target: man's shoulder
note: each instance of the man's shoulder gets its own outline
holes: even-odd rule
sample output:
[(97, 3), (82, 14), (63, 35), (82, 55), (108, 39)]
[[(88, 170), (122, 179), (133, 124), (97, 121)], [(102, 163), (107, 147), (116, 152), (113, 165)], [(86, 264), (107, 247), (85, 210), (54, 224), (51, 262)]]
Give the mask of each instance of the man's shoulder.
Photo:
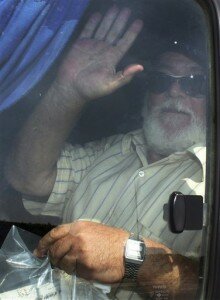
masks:
[(142, 129), (139, 129), (125, 133), (121, 133), (113, 135), (106, 137), (101, 138), (103, 139), (88, 142), (83, 145), (83, 147), (103, 147), (106, 149), (117, 145), (126, 144), (131, 144), (132, 142), (137, 143), (143, 143), (144, 139), (144, 134)]
[(102, 137), (104, 138), (98, 140), (90, 141), (84, 144), (76, 144), (74, 145), (66, 143), (61, 154), (66, 156), (71, 155), (78, 155), (81, 153), (81, 155), (79, 155), (84, 157), (86, 153), (90, 155), (95, 154), (99, 155), (104, 152), (108, 150), (114, 151), (114, 149), (124, 153), (130, 152), (132, 143), (136, 145), (140, 144), (144, 144), (144, 136), (142, 128), (137, 130), (132, 131), (125, 133), (121, 133), (106, 137)]

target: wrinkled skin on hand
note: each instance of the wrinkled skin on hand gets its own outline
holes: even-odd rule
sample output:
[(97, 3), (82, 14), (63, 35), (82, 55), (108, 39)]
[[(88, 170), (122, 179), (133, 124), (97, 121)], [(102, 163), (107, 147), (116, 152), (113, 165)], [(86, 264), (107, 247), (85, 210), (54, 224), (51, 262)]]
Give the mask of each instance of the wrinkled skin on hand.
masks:
[(61, 225), (53, 229), (41, 239), (37, 248), (34, 253), (40, 258), (45, 256), (48, 252), (52, 265), (57, 267), (65, 271), (70, 274), (74, 272), (81, 277), (88, 280), (96, 280), (105, 283), (111, 283), (120, 282), (124, 275), (124, 266), (123, 257), (125, 244), (129, 236), (129, 233), (121, 229), (112, 227), (99, 223), (88, 221), (78, 221), (72, 223)]
[(64, 92), (68, 95), (76, 94), (80, 99), (87, 100), (91, 100), (111, 93), (131, 80), (136, 73), (143, 70), (143, 66), (137, 64), (129, 66), (123, 70), (116, 73), (115, 68), (121, 59), (132, 45), (142, 28), (143, 24), (142, 20), (135, 20), (130, 26), (124, 34), (131, 11), (127, 7), (120, 11), (114, 5), (106, 14), (103, 18), (99, 13), (92, 15), (76, 42), (72, 46), (69, 52), (65, 58), (59, 69), (56, 81), (57, 86), (62, 88)]

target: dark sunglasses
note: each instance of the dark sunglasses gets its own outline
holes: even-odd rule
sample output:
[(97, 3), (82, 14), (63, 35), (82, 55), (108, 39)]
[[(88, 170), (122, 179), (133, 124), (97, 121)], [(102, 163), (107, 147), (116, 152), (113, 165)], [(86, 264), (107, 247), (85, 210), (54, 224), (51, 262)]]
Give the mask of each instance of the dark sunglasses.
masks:
[(153, 93), (159, 94), (164, 92), (170, 89), (171, 85), (175, 82), (178, 82), (182, 91), (186, 94), (192, 97), (201, 97), (205, 95), (206, 93), (206, 76), (202, 74), (198, 74), (180, 77), (178, 76), (169, 75), (161, 72), (156, 71), (148, 74), (147, 78), (147, 82), (148, 90)]

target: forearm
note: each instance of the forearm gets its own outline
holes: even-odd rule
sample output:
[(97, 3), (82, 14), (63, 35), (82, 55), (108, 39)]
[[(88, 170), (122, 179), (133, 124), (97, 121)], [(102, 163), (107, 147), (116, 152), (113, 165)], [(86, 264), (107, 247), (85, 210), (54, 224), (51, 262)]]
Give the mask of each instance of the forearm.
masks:
[[(83, 278), (109, 284), (120, 283), (123, 287), (123, 283), (127, 287), (133, 287), (137, 284), (136, 288), (140, 288), (142, 294), (154, 293), (159, 292), (159, 288), (164, 294), (164, 299), (193, 299), (196, 293), (198, 278), (198, 263), (180, 255), (174, 254), (173, 251), (164, 245), (145, 238), (145, 243), (147, 247), (147, 253), (145, 261), (141, 267), (138, 274), (137, 283), (124, 278), (125, 271), (124, 266), (124, 251), (129, 232), (118, 228), (112, 227), (99, 223), (87, 221), (78, 221), (57, 227), (43, 237), (38, 246), (35, 253), (39, 258), (49, 253), (52, 264), (57, 267), (62, 269), (71, 274), (75, 271), (77, 275)], [(64, 250), (66, 254), (63, 256)]]
[(38, 196), (46, 196), (51, 192), (54, 182), (56, 174), (56, 164), (63, 145), (82, 108), (86, 101), (90, 101), (110, 94), (131, 81), (135, 75), (143, 70), (143, 66), (136, 64), (131, 65), (116, 73), (115, 69), (118, 63), (131, 46), (142, 28), (143, 24), (141, 20), (135, 20), (126, 31), (122, 38), (121, 36), (125, 29), (130, 14), (130, 10), (126, 8), (119, 11), (117, 7), (112, 7), (103, 18), (99, 13), (91, 16), (81, 33), (79, 37), (70, 48), (67, 54), (58, 69), (56, 80), (57, 84), (52, 86), (33, 114), (30, 117), (18, 136), (14, 146), (6, 165), (6, 176), (15, 189), (27, 194)]
[(194, 299), (195, 297), (198, 284), (198, 262), (178, 254), (174, 254), (170, 249), (163, 245), (149, 240), (145, 240), (145, 244), (147, 245), (147, 256), (145, 262), (142, 266), (139, 272), (138, 277), (138, 284), (145, 292), (150, 293), (155, 293), (159, 292), (164, 294), (169, 299)]
[(48, 195), (51, 191), (56, 177), (56, 164), (64, 143), (76, 121), (85, 102), (72, 90), (70, 94), (53, 84), (35, 110), (29, 117), (26, 123), (17, 136), (6, 164), (6, 175), (9, 181), (15, 188), (23, 193), (40, 196)]

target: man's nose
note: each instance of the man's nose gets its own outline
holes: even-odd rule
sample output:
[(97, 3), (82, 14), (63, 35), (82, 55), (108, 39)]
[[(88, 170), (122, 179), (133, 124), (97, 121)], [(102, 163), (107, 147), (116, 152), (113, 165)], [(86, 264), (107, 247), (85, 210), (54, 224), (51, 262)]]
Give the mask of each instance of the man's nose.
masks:
[(167, 92), (168, 92), (169, 96), (173, 97), (182, 96), (186, 96), (185, 92), (182, 89), (178, 81), (179, 80), (176, 80), (171, 83), (169, 88)]

